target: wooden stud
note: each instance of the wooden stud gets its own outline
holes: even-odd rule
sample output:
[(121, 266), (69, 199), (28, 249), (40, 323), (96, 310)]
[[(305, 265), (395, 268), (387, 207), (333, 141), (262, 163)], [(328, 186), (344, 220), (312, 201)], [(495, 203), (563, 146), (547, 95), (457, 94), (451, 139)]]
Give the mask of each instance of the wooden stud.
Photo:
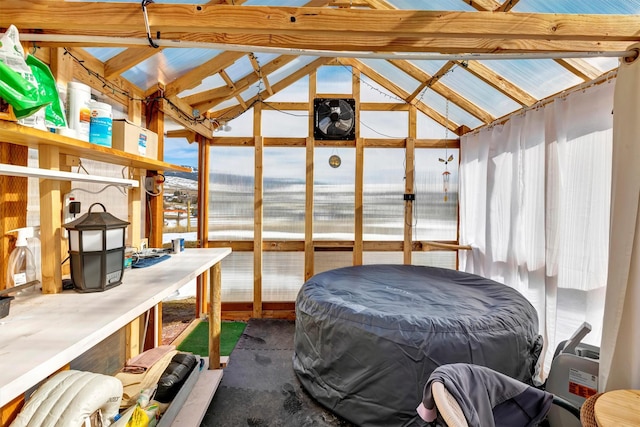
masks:
[[(407, 200), (405, 201), (404, 222), (404, 246), (403, 244), (404, 260), (404, 264), (411, 264), (412, 258), (412, 243), (413, 221), (413, 201)], [(414, 194), (414, 163), (415, 153), (414, 138), (407, 138), (405, 158), (405, 194)], [(415, 117), (415, 109), (414, 113), (409, 115)]]
[[(254, 276), (253, 299), (253, 313), (255, 318), (262, 318), (262, 288), (263, 270), (262, 265), (263, 259), (262, 244), (263, 222), (263, 203), (264, 199), (263, 176), (263, 166), (264, 150), (262, 136), (255, 136), (255, 160), (254, 183)], [(254, 135), (261, 135), (262, 110), (261, 105), (263, 105), (259, 103), (254, 106)]]
[(209, 277), (211, 301), (209, 308), (209, 369), (219, 369), (220, 365), (220, 344), (221, 322), (221, 268), (220, 261), (209, 269)]
[[(199, 247), (205, 248), (209, 247), (208, 233), (209, 201), (209, 183), (210, 161), (210, 140), (197, 135), (198, 149), (198, 213), (197, 236), (199, 243)], [(209, 288), (208, 280), (212, 280), (205, 275), (201, 275), (197, 277), (196, 313), (196, 317), (200, 317), (207, 312), (210, 302), (211, 295), (207, 291)]]
[[(149, 202), (149, 211), (146, 217), (151, 219), (147, 224), (147, 229), (145, 234), (148, 236), (150, 247), (157, 248), (162, 247), (162, 231), (164, 215), (163, 208), (163, 199), (160, 195), (154, 197), (147, 195)], [(146, 113), (145, 115), (148, 129), (157, 134), (158, 138), (158, 160), (163, 160), (164, 152), (164, 113), (160, 110), (158, 102), (150, 102), (146, 107)], [(157, 173), (162, 173), (162, 171), (151, 171), (147, 170), (147, 176), (153, 176)], [(160, 92), (155, 96), (161, 96)]]
[[(356, 147), (355, 158), (355, 189), (354, 234), (353, 265), (363, 265), (363, 204), (364, 182), (364, 145), (363, 140), (360, 136), (360, 121), (356, 119), (355, 124)], [(355, 117), (360, 117), (360, 105), (359, 101), (360, 97), (360, 74), (357, 70), (353, 70), (352, 89), (353, 95), (356, 100)]]
[[(62, 252), (60, 243), (62, 239), (62, 208), (60, 182), (52, 179), (42, 179), (40, 183), (40, 235), (42, 256), (41, 256), (42, 290), (45, 294), (62, 292), (61, 262), (62, 258)], [(39, 150), (39, 168), (53, 170), (60, 170), (60, 152), (57, 147), (49, 146), (41, 146)]]

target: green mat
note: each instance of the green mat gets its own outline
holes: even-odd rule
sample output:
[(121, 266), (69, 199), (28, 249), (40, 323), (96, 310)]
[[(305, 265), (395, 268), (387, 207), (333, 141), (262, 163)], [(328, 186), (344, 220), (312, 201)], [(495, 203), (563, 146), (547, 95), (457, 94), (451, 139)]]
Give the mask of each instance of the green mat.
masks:
[[(177, 348), (179, 351), (190, 352), (204, 357), (209, 355), (209, 343), (208, 330), (209, 326), (208, 322), (201, 322), (196, 327), (182, 342)], [(221, 322), (221, 342), (220, 346), (221, 356), (229, 356), (243, 332), (246, 326), (246, 322), (225, 322)]]

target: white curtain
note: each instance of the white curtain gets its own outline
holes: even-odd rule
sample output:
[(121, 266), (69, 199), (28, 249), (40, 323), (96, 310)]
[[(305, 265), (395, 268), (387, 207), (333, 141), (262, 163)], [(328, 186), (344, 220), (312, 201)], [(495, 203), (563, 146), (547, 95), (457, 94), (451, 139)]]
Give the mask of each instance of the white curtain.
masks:
[(461, 138), (460, 191), (460, 241), (473, 247), (472, 251), (460, 251), (460, 269), (494, 279), (517, 289), (528, 298), (538, 311), (541, 333), (545, 340), (547, 361), (559, 342), (568, 338), (583, 321), (591, 323), (595, 329), (584, 341), (599, 345), (600, 341), (607, 270), (612, 128), (613, 84), (605, 83), (558, 99), (545, 106), (514, 116), (503, 125), (491, 127)]
[(606, 294), (605, 313), (600, 365), (600, 391), (627, 388), (640, 389), (640, 264), (640, 144), (638, 140), (640, 133), (640, 59), (630, 63), (622, 63), (617, 76), (614, 101), (613, 154), (613, 167), (611, 213), (611, 232), (608, 282)]

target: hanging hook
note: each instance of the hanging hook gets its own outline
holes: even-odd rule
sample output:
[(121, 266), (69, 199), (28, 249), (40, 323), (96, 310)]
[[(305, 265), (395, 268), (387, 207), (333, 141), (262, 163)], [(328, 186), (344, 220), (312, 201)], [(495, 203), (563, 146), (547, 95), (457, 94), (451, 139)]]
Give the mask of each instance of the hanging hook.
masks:
[(145, 24), (147, 38), (151, 47), (155, 48), (159, 48), (159, 44), (158, 46), (152, 39), (150, 29), (146, 7), (148, 4), (153, 3), (153, 0), (142, 0), (141, 3)]

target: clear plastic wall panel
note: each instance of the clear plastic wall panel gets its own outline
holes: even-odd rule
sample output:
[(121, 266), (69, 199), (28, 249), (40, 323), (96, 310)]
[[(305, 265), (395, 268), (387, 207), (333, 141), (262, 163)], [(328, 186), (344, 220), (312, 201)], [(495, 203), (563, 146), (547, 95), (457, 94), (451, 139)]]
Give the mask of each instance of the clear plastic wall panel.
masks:
[(403, 264), (404, 256), (402, 252), (390, 252), (386, 251), (382, 252), (370, 252), (368, 251), (363, 253), (363, 265), (382, 264)]
[(456, 261), (457, 257), (455, 251), (428, 251), (426, 252), (412, 252), (412, 265), (420, 265), (424, 266), (445, 268), (452, 269), (456, 269)]
[(586, 1), (564, 0), (556, 0), (552, 2), (545, 0), (523, 0), (516, 4), (512, 11), (517, 12), (561, 13), (598, 14), (640, 14), (640, 1), (636, 0), (627, 0), (623, 1), (617, 0), (594, 0)]
[(276, 110), (272, 110), (265, 106), (262, 112), (262, 124), (261, 133), (263, 137), (307, 137), (309, 134), (309, 115), (307, 111), (301, 110), (294, 111)]
[(403, 198), (405, 187), (405, 150), (389, 148), (365, 148), (364, 153), (364, 182), (363, 205), (363, 240), (404, 240), (404, 202)]
[(416, 66), (431, 76), (435, 76), (443, 66), (449, 62), (445, 60), (410, 60), (409, 62)]
[(221, 261), (221, 298), (222, 302), (242, 302), (253, 301), (253, 281), (254, 277), (253, 264), (253, 252), (233, 252)]
[(417, 118), (417, 138), (422, 139), (443, 139), (446, 134), (449, 138), (458, 137), (450, 131), (447, 132), (444, 126), (441, 125), (423, 113), (418, 111)]
[(264, 176), (263, 183), (264, 192), (263, 201), (263, 240), (304, 240), (305, 214), (305, 162), (306, 148), (276, 147), (264, 147), (263, 172)]
[[(414, 238), (418, 240), (457, 240), (458, 214), (458, 171), (459, 149), (416, 149), (415, 158), (415, 191), (416, 197), (413, 214)], [(446, 165), (438, 159), (445, 160), (454, 157)]]
[(432, 90), (425, 90), (417, 99), (434, 109), (443, 116), (448, 118), (459, 125), (463, 124), (473, 129), (483, 124), (484, 123), (452, 102), (447, 102), (445, 98)]
[(521, 105), (495, 89), (491, 86), (475, 76), (467, 72), (463, 69), (455, 68), (440, 79), (441, 83), (453, 90), (469, 101), (490, 114), (495, 118), (505, 115), (521, 108)]
[(386, 60), (382, 59), (375, 59), (361, 58), (360, 61), (365, 64), (388, 80), (409, 93), (411, 93), (417, 89), (421, 82), (420, 82), (401, 70), (397, 67)]
[[(340, 148), (320, 147), (314, 149), (314, 198), (313, 221), (313, 240), (354, 240), (355, 176), (355, 148)], [(336, 168), (329, 166), (329, 160), (332, 155), (340, 156), (341, 161), (340, 166)]]
[[(272, 102), (308, 102), (309, 98), (309, 76), (306, 76), (295, 82), (271, 96), (267, 98), (267, 103)], [(297, 114), (309, 114), (305, 111), (298, 111)]]
[[(216, 119), (226, 122), (227, 126), (224, 130), (219, 128), (214, 134), (214, 138), (217, 137), (240, 136), (253, 138), (253, 108), (245, 111), (240, 114), (235, 114), (231, 116), (224, 115), (216, 117)], [(222, 105), (227, 103), (223, 103), (218, 107), (223, 108)], [(234, 104), (229, 105), (229, 106), (237, 104), (237, 100)], [(235, 98), (233, 98), (234, 102)]]
[(299, 290), (304, 282), (304, 252), (263, 252), (263, 265), (262, 296), (263, 301), (278, 302), (290, 302), (295, 301)]
[(409, 125), (407, 111), (360, 111), (360, 136), (366, 138), (407, 138)]
[(122, 73), (122, 76), (139, 87), (146, 89), (159, 82), (170, 82), (179, 77), (188, 71), (204, 63), (219, 54), (220, 50), (193, 48), (186, 49), (180, 48), (166, 48), (151, 57)]
[(295, 72), (299, 70), (317, 59), (317, 57), (309, 56), (300, 56), (289, 62), (268, 75), (269, 82), (273, 86), (282, 80), (288, 77)]
[(341, 66), (323, 66), (318, 68), (316, 75), (316, 90), (318, 94), (339, 94), (352, 95), (352, 68), (349, 66)]
[(544, 98), (564, 90), (568, 87), (576, 85), (583, 82), (581, 79), (568, 71), (551, 59), (519, 59), (517, 60), (483, 61), (479, 61), (484, 65), (538, 99)]
[(363, 74), (361, 74), (360, 81), (360, 102), (401, 103), (406, 103), (406, 101), (381, 86), (380, 85)]
[(386, 1), (399, 9), (418, 10), (433, 10), (438, 11), (443, 10), (466, 11), (476, 11), (473, 7), (469, 5), (467, 1), (453, 0), (424, 0), (420, 1), (414, 0), (388, 0)]
[(314, 254), (314, 274), (316, 274), (338, 268), (353, 266), (353, 251), (316, 251)]
[(213, 240), (252, 240), (254, 225), (254, 147), (212, 147), (210, 153), (210, 163), (209, 226), (209, 238)]

